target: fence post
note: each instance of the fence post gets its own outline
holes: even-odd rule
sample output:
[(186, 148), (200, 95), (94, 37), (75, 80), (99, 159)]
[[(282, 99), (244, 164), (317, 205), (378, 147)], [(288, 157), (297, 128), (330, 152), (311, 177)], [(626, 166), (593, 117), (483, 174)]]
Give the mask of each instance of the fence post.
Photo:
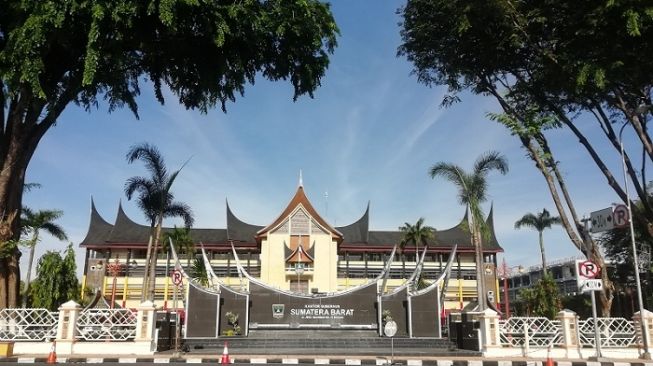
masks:
[(561, 346), (565, 351), (567, 357), (581, 357), (579, 348), (580, 346), (578, 341), (579, 337), (577, 325), (577, 314), (571, 310), (565, 309), (557, 313), (556, 318), (560, 323), (561, 328), (560, 330), (562, 337), (563, 344)]
[(137, 320), (136, 329), (135, 342), (145, 342), (150, 343), (150, 349), (154, 348), (154, 334), (156, 326), (156, 319), (155, 315), (156, 307), (152, 301), (146, 301), (137, 306)]
[[(651, 339), (651, 335), (653, 332), (653, 313), (645, 309), (644, 310), (645, 319), (646, 325), (642, 327), (641, 311), (634, 313), (633, 318), (636, 334), (639, 336), (639, 344), (644, 350), (653, 348), (653, 342)], [(647, 333), (648, 347), (644, 347), (642, 340), (642, 335), (641, 333), (643, 328)]]
[(73, 345), (78, 334), (76, 326), (82, 307), (74, 301), (70, 300), (59, 307), (59, 314), (56, 339), (57, 345), (57, 352), (63, 354), (73, 354)]
[(499, 316), (497, 312), (489, 308), (479, 314), (480, 327), (481, 333), (481, 351), (484, 352), (501, 347), (500, 339)]

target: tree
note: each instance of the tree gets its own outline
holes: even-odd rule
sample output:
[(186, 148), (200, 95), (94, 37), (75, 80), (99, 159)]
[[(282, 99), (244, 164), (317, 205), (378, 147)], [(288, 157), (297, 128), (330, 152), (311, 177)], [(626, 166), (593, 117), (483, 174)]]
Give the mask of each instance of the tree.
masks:
[(192, 275), (193, 279), (203, 286), (209, 286), (209, 277), (205, 266), (203, 261), (199, 258), (195, 258), (193, 262)]
[[(157, 101), (164, 103), (163, 89), (170, 90), (184, 107), (205, 112), (219, 104), (224, 111), (228, 102), (234, 102), (237, 94), (243, 95), (246, 84), (253, 84), (258, 74), (272, 81), (287, 80), (293, 85), (293, 99), (305, 94), (312, 97), (328, 67), (329, 56), (335, 48), (338, 30), (328, 5), (316, 0), (212, 1), (79, 1), (36, 1), (0, 0), (0, 123), (0, 252), (8, 250), (12, 240), (18, 240), (23, 186), (27, 167), (41, 139), (58, 120), (65, 108), (72, 103), (90, 111), (104, 99), (109, 111), (126, 106), (138, 117), (137, 97), (141, 90), (141, 81), (149, 79)], [(0, 259), (0, 308), (16, 306), (20, 275), (18, 263), (20, 254), (14, 247), (10, 256)]]
[(558, 312), (560, 311), (562, 302), (558, 290), (557, 284), (550, 274), (545, 274), (533, 287), (519, 291), (519, 297), (526, 307), (526, 316), (541, 316), (550, 319), (554, 319)]
[(539, 243), (541, 255), (543, 272), (546, 276), (547, 270), (546, 259), (543, 238), (543, 232), (545, 229), (550, 228), (554, 224), (560, 224), (561, 221), (559, 217), (555, 216), (551, 216), (548, 210), (544, 209), (541, 213), (534, 214), (529, 212), (517, 221), (515, 222), (514, 229), (519, 229), (523, 227), (528, 227), (537, 230), (539, 235)]
[[(603, 233), (598, 240), (605, 254), (605, 257), (610, 261), (612, 269), (608, 273), (615, 286), (615, 291), (623, 293), (629, 293), (636, 288), (632, 245), (629, 226), (624, 228), (615, 228)], [(638, 202), (632, 207), (633, 215), (633, 225), (639, 258), (639, 269), (642, 281), (642, 285), (644, 304), (646, 305), (648, 299), (651, 295), (651, 271), (650, 254), (653, 249), (653, 238), (649, 229), (648, 222), (642, 211), (642, 204)], [(645, 253), (649, 253), (649, 258), (641, 255)]]
[(191, 259), (194, 258), (195, 252), (195, 245), (193, 240), (190, 234), (190, 228), (186, 227), (179, 228), (175, 226), (172, 231), (167, 232), (163, 235), (162, 248), (164, 252), (168, 253), (169, 249), (169, 244), (171, 240), (173, 244), (177, 254), (185, 253), (187, 261), (187, 268), (190, 268), (191, 264)]
[(62, 258), (60, 252), (52, 251), (48, 251), (39, 259), (37, 267), (37, 276), (34, 281), (32, 286), (32, 290), (30, 294), (32, 307), (48, 309), (52, 311), (56, 311), (60, 305), (70, 300), (78, 300), (80, 286), (76, 274), (75, 254), (71, 243), (66, 249)]
[[(628, 199), (625, 190), (604, 161), (620, 153), (620, 134), (615, 132), (614, 126), (631, 124), (640, 141), (636, 151), (642, 152), (642, 164), (638, 172), (627, 151), (624, 155), (628, 174), (640, 200), (646, 201), (645, 182), (646, 161), (653, 162), (653, 147), (646, 125), (653, 114), (651, 99), (653, 60), (641, 60), (641, 55), (653, 52), (653, 20), (649, 4), (641, 0), (626, 2), (600, 2), (584, 1), (571, 6), (569, 2), (558, 0), (545, 2), (434, 0), (409, 0), (406, 6), (398, 11), (403, 17), (402, 41), (399, 52), (413, 62), (419, 82), (429, 85), (446, 85), (450, 92), (442, 102), (446, 105), (459, 101), (459, 92), (467, 90), (496, 99), (504, 113), (490, 113), (490, 117), (506, 126), (519, 140), (545, 179), (564, 228), (574, 245), (600, 266), (605, 265), (602, 255), (577, 214), (557, 159), (547, 138), (547, 130), (565, 127), (574, 135), (605, 177), (608, 184), (625, 203)], [(605, 139), (613, 149), (596, 149), (596, 143), (578, 125), (578, 116), (586, 116), (594, 120), (600, 133), (595, 135)], [(600, 296), (603, 314), (608, 314), (612, 300), (613, 285), (606, 273), (602, 278), (604, 285)], [(653, 223), (653, 207), (645, 202), (645, 210), (649, 223)]]
[(505, 175), (508, 171), (508, 162), (499, 152), (491, 151), (482, 155), (475, 161), (473, 170), (468, 173), (458, 166), (450, 163), (440, 162), (433, 165), (429, 171), (431, 178), (442, 177), (454, 184), (458, 190), (458, 199), (460, 204), (465, 205), (470, 213), (469, 224), (471, 239), (475, 249), (477, 288), (477, 293), (480, 310), (485, 310), (486, 306), (485, 285), (483, 279), (483, 237), (489, 237), (489, 229), (486, 224), (481, 206), (487, 199), (487, 176), (491, 170), (496, 170)]
[(398, 229), (402, 232), (402, 239), (399, 246), (400, 253), (408, 246), (412, 244), (415, 248), (416, 258), (415, 257), (417, 267), (419, 252), (419, 245), (428, 246), (428, 241), (434, 238), (435, 229), (429, 226), (424, 226), (424, 218), (420, 217), (414, 226), (407, 222)]
[(128, 200), (132, 200), (133, 194), (138, 193), (137, 204), (151, 224), (151, 239), (148, 244), (142, 292), (142, 300), (154, 300), (158, 246), (162, 231), (163, 219), (169, 217), (181, 217), (186, 227), (192, 226), (194, 220), (191, 208), (184, 203), (174, 201), (174, 196), (171, 192), (172, 185), (183, 167), (172, 173), (168, 173), (164, 160), (157, 148), (146, 143), (132, 146), (126, 156), (128, 162), (132, 163), (137, 160), (142, 160), (152, 177), (148, 178), (137, 176), (129, 178), (125, 184), (124, 190)]
[(41, 240), (40, 235), (41, 229), (57, 239), (63, 241), (68, 240), (67, 236), (63, 228), (54, 222), (63, 216), (63, 211), (57, 210), (40, 210), (35, 212), (28, 208), (23, 208), (23, 216), (20, 220), (26, 234), (30, 234), (30, 238), (22, 242), (29, 250), (29, 257), (26, 278), (25, 282), (26, 286), (23, 303), (23, 307), (26, 307), (29, 296), (30, 288), (30, 284), (35, 248), (39, 241)]

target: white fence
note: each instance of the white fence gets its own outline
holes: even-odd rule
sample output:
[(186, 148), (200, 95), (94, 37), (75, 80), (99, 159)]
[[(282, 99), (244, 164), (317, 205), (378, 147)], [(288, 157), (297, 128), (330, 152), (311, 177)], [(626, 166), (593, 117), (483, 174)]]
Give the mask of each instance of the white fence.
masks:
[(523, 346), (526, 344), (531, 347), (547, 347), (562, 344), (562, 338), (561, 325), (560, 321), (547, 319), (542, 317), (512, 317), (508, 319), (500, 321), (500, 339), (502, 345), (511, 346)]
[[(499, 330), (501, 345), (505, 346), (520, 347), (527, 346), (531, 348), (545, 347), (564, 346), (564, 330), (561, 320), (551, 320), (541, 317), (512, 317), (506, 320), (501, 320)], [(599, 336), (602, 348), (619, 348), (635, 346), (641, 344), (633, 321), (622, 318), (598, 318)], [(594, 320), (591, 318), (586, 320), (575, 320), (577, 332), (578, 344), (583, 347), (595, 347), (595, 335)]]
[(46, 309), (2, 309), (0, 312), (0, 341), (42, 341), (48, 339), (54, 338), (56, 335), (58, 319), (58, 312), (51, 312)]
[[(75, 325), (77, 332), (77, 340), (94, 341), (101, 340), (122, 341), (135, 339), (137, 318), (135, 313), (127, 309), (88, 309), (80, 313)], [(45, 309), (2, 309), (0, 313), (0, 341), (45, 341), (56, 338), (58, 323), (59, 313), (49, 311)]]

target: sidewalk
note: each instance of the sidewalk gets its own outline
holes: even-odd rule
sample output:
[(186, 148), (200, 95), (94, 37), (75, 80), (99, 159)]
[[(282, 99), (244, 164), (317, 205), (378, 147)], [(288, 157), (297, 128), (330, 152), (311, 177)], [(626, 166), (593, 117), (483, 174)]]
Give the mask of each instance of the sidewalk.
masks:
[[(344, 356), (338, 355), (328, 356), (324, 355), (314, 356), (292, 354), (284, 355), (271, 355), (252, 354), (244, 355), (234, 354), (230, 356), (232, 362), (255, 364), (342, 365), (384, 365), (389, 363), (391, 357), (389, 353), (381, 355), (374, 355)], [(394, 364), (413, 366), (544, 366), (547, 361), (521, 358), (508, 358), (458, 357), (436, 357), (424, 355), (417, 357), (394, 357)], [(68, 357), (62, 355), (57, 358), (58, 363), (103, 363), (107, 362), (128, 363), (219, 363), (222, 355), (197, 353), (177, 355), (167, 352), (148, 357), (115, 357), (115, 355), (92, 355)], [(569, 359), (571, 360), (554, 360), (556, 366), (653, 366), (653, 361), (647, 360), (609, 360), (601, 362)], [(0, 363), (40, 363), (46, 361), (47, 355), (20, 355), (22, 357), (0, 358)]]

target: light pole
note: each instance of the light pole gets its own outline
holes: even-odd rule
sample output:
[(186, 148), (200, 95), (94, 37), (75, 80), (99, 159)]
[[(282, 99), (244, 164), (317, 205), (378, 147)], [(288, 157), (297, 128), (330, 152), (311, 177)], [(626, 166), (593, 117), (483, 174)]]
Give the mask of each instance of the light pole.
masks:
[(502, 265), (499, 269), (499, 274), (503, 279), (504, 312), (506, 320), (511, 317), (510, 308), (510, 303), (509, 296), (508, 283), (507, 278), (512, 274), (512, 270), (516, 268), (519, 274), (522, 274), (524, 271), (524, 267), (520, 265), (515, 267), (511, 267), (507, 266), (506, 262), (504, 257)]
[(301, 236), (299, 237), (298, 250), (298, 257), (296, 265), (295, 270), (297, 274), (297, 289), (301, 294), (301, 279), (300, 281), (301, 276), (304, 272), (304, 267), (302, 262), (301, 261), (301, 254), (302, 250), (301, 243)]
[(649, 350), (648, 341), (647, 324), (645, 320), (645, 310), (643, 304), (643, 300), (639, 272), (639, 267), (637, 250), (636, 246), (631, 201), (629, 196), (627, 172), (625, 160), (624, 146), (622, 136), (624, 129), (629, 123), (624, 123), (619, 132), (619, 140), (624, 180), (624, 188), (626, 196), (628, 215), (629, 213), (629, 224), (633, 256), (633, 262), (635, 273), (635, 279), (638, 298), (638, 304), (640, 311), (640, 318), (642, 338), (644, 352), (641, 358), (651, 359), (651, 355)]
[[(123, 265), (122, 265), (117, 257), (116, 257), (113, 263), (107, 263), (107, 271), (111, 274), (113, 278), (112, 284), (111, 305), (112, 310), (115, 306), (115, 300), (117, 281), (117, 277), (122, 270)], [(126, 289), (122, 290), (125, 291)]]

